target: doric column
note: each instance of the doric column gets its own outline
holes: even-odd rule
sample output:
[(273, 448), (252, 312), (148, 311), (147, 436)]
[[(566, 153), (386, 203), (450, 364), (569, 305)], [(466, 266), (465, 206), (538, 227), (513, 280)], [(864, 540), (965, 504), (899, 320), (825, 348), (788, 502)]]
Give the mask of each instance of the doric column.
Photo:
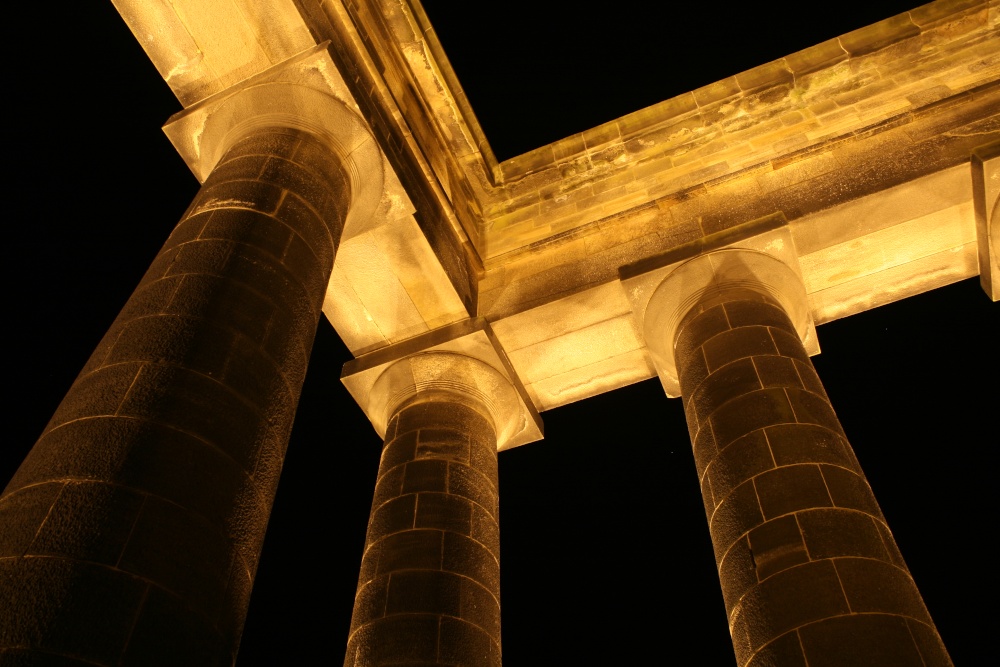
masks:
[(803, 304), (794, 304), (786, 288), (798, 279), (777, 260), (755, 252), (730, 250), (702, 256), (680, 266), (663, 281), (647, 308), (647, 342), (676, 365), (738, 664), (755, 666), (948, 665), (952, 664), (800, 339), (804, 325), (789, 318), (789, 312), (802, 313)]
[(348, 644), (345, 667), (376, 667), (380, 665), (452, 665), (492, 667), (501, 665), (497, 459), (498, 434), (502, 439), (512, 432), (510, 425), (521, 420), (521, 406), (510, 382), (492, 367), (468, 356), (447, 352), (429, 352), (405, 358), (384, 370), (371, 393), (383, 416), (375, 419), (387, 425)]
[(329, 145), (300, 130), (268, 128), (254, 130), (228, 148), (0, 499), (0, 657), (37, 665), (46, 658), (68, 665), (220, 665), (234, 662), (259, 554), (340, 233), (352, 200), (344, 162)]

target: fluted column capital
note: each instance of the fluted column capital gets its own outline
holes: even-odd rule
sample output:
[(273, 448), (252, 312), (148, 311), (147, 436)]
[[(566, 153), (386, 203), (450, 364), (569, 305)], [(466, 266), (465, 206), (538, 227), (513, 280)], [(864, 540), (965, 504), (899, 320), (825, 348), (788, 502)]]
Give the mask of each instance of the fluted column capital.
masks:
[(411, 206), (364, 119), (356, 111), (356, 105), (326, 49), (320, 45), (242, 83), (215, 95), (173, 116), (163, 128), (166, 134), (199, 181), (204, 181), (227, 150), (243, 137), (265, 127), (282, 127), (308, 132), (339, 157), (342, 166), (349, 176), (352, 196), (343, 236), (345, 240), (369, 230), (400, 213), (393, 208), (410, 210)]
[(469, 319), (357, 358), (345, 366), (342, 381), (371, 421), (380, 437), (384, 437), (388, 422), (397, 410), (412, 400), (444, 392), (453, 395), (491, 419), (496, 429), (498, 451), (542, 439), (542, 421), (487, 323), (480, 319)]
[(779, 213), (735, 228), (712, 244), (693, 244), (668, 254), (651, 264), (628, 267), (622, 272), (622, 280), (645, 339), (647, 349), (668, 396), (677, 397), (681, 395), (674, 349), (676, 334), (682, 321), (692, 310), (710, 307), (716, 299), (735, 290), (750, 291), (777, 302), (791, 319), (808, 353), (813, 356), (819, 352), (815, 329), (793, 242), (783, 215)]
[(524, 427), (521, 402), (513, 383), (498, 370), (478, 359), (459, 353), (438, 350), (422, 352), (405, 357), (390, 364), (374, 382), (369, 400), (369, 414), (377, 430), (383, 432), (392, 416), (405, 405), (423, 399), (431, 399), (440, 394), (445, 393), (475, 409), (491, 420), (497, 433), (498, 446), (505, 444)]
[[(659, 374), (677, 383), (677, 363), (674, 353), (676, 334), (682, 321), (689, 313), (711, 307), (719, 297), (737, 290), (754, 292), (769, 297), (781, 305), (790, 318), (804, 344), (809, 336), (811, 322), (804, 287), (795, 271), (779, 259), (755, 250), (733, 248), (713, 251), (684, 262), (667, 275), (653, 293), (646, 307), (643, 320), (643, 334)], [(676, 396), (680, 393), (679, 382)]]

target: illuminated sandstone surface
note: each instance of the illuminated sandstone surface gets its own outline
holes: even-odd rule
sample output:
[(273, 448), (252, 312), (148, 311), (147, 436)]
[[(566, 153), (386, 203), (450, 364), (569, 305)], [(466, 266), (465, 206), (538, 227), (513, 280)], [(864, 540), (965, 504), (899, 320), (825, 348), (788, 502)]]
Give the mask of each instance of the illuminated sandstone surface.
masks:
[(500, 665), (497, 452), (542, 439), (542, 412), (657, 376), (667, 396), (683, 398), (739, 665), (951, 664), (811, 362), (827, 322), (977, 275), (990, 298), (997, 301), (1000, 71), (997, 2), (934, 2), (501, 162), (496, 161), (422, 8), (415, 0), (300, 2), (115, 0), (115, 5), (182, 106), (163, 129), (203, 187), (1, 498), (6, 602), (1, 613), (5, 660), (63, 659), (62, 664), (231, 664), (235, 659), (259, 554), (317, 324), (324, 313), (355, 357), (342, 380), (385, 442), (345, 664)]

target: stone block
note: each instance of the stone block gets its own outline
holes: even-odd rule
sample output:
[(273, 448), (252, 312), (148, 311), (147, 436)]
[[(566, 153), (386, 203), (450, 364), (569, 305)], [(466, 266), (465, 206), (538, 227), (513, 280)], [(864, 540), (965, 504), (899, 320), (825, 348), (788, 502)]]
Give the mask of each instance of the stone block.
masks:
[(768, 388), (749, 393), (732, 400), (717, 409), (709, 419), (719, 448), (723, 449), (736, 439), (758, 429), (782, 423), (794, 423), (795, 419), (793, 411), (783, 388)]
[(155, 497), (148, 497), (132, 528), (118, 565), (121, 569), (154, 582), (210, 618), (217, 615), (221, 606), (232, 558), (231, 542), (199, 517)]
[(801, 380), (795, 366), (795, 360), (786, 357), (772, 356), (761, 356), (751, 358), (763, 387), (776, 387), (797, 388), (801, 387)]
[(67, 482), (27, 551), (29, 555), (52, 556), (116, 566), (145, 498), (134, 491), (102, 482)]
[(472, 507), (471, 530), (470, 537), (488, 548), (498, 561), (500, 557), (500, 535), (498, 522), (486, 509), (476, 503)]
[(233, 390), (201, 374), (178, 367), (146, 365), (136, 376), (118, 410), (118, 415), (155, 421), (182, 430), (223, 450), (245, 470), (252, 471), (258, 451), (268, 436), (260, 412), (248, 404)]
[[(396, 468), (414, 460), (415, 456), (417, 440), (417, 431), (411, 431), (400, 433), (397, 428), (396, 434), (391, 440), (387, 440), (382, 452), (379, 470), (379, 479)], [(395, 422), (390, 422), (391, 429)]]
[(915, 8), (909, 11), (911, 19), (915, 24), (923, 29), (942, 21), (955, 20), (956, 14), (963, 13), (971, 9), (979, 9), (984, 3), (980, 0), (940, 0), (937, 2), (929, 3)]
[(709, 369), (713, 372), (722, 366), (735, 360), (747, 357), (761, 355), (774, 355), (779, 353), (767, 327), (755, 326), (745, 327), (739, 329), (718, 334), (704, 343), (703, 348)]
[(793, 80), (793, 75), (783, 59), (764, 64), (736, 75), (736, 80), (742, 91), (750, 91), (765, 87), (789, 83)]
[(704, 507), (709, 524), (711, 525), (717, 504), (709, 476), (705, 474), (700, 481), (700, 485)]
[(908, 572), (888, 563), (868, 558), (844, 557), (834, 560), (838, 574), (852, 611), (856, 613), (884, 613), (895, 614), (915, 619), (927, 624), (931, 621), (915, 584)]
[(829, 401), (828, 396), (812, 364), (804, 362), (798, 359), (794, 359), (794, 365), (797, 372), (803, 388)]
[(770, 642), (758, 650), (746, 667), (774, 667), (778, 666), (785, 667), (808, 667), (803, 652), (798, 635), (796, 631), (790, 631)]
[(447, 618), (442, 618), (441, 625), (441, 648), (440, 661), (446, 664), (469, 665), (481, 665), (489, 667), (501, 667), (501, 658), (499, 645), (496, 640), (475, 625), (457, 619)]
[(417, 495), (411, 493), (390, 500), (373, 509), (368, 530), (367, 542), (370, 543), (389, 535), (422, 526), (415, 526)]
[(388, 587), (391, 575), (386, 574), (363, 582), (359, 585), (354, 602), (350, 631), (352, 633), (357, 629), (374, 620), (385, 616), (386, 610)]
[[(108, 416), (73, 421), (49, 430), (40, 438), (7, 487), (7, 492), (12, 493), (15, 489), (63, 478), (80, 476), (100, 479), (109, 477), (132, 446), (130, 435), (134, 429), (134, 424)], [(103, 446), (100, 450), (93, 446), (94, 442), (101, 442)]]
[(467, 499), (453, 495), (441, 493), (421, 493), (417, 495), (416, 515), (413, 527), (418, 528), (431, 528), (469, 536), (472, 531), (472, 503)]
[(283, 192), (281, 188), (254, 180), (246, 180), (215, 182), (209, 180), (199, 192), (192, 204), (189, 215), (193, 215), (213, 210), (233, 208), (233, 202), (239, 202), (241, 208), (267, 214), (274, 214), (283, 198)]
[(457, 617), (461, 614), (462, 604), (462, 577), (448, 572), (419, 570), (409, 570), (393, 573), (389, 579), (388, 589), (385, 605), (385, 616), (403, 614), (422, 613)]
[(764, 301), (752, 301), (744, 299), (725, 302), (723, 306), (728, 320), (733, 328), (757, 325), (780, 328), (792, 332), (794, 328), (786, 313), (778, 305)]
[(953, 663), (935, 627), (907, 617), (906, 623), (916, 644), (925, 667), (951, 667)]
[(434, 530), (411, 530), (390, 535), (381, 541), (380, 552), (377, 567), (377, 573), (381, 574), (407, 569), (416, 569), (437, 570), (441, 569), (442, 557), (442, 532)]
[(410, 614), (393, 616), (376, 620), (360, 628), (350, 637), (345, 665), (360, 667), (381, 664), (434, 664), (438, 657), (438, 631), (439, 619), (437, 615)]
[[(256, 181), (276, 186), (300, 198), (316, 211), (319, 216), (325, 220), (333, 220), (344, 217), (347, 207), (342, 204), (349, 204), (347, 193), (337, 191), (348, 188), (347, 183), (341, 178), (336, 178), (340, 169), (335, 165), (327, 172), (335, 178), (330, 178), (294, 161), (290, 161), (278, 156), (271, 156), (265, 161)], [(316, 153), (323, 151), (326, 164), (330, 164), (327, 149), (309, 149)]]
[(377, 541), (364, 548), (359, 577), (359, 588), (379, 576), (378, 569), (378, 564), (382, 553), (383, 541)]
[(4, 643), (8, 646), (32, 646), (46, 653), (74, 655), (91, 664), (120, 664), (121, 654), (128, 642), (147, 587), (145, 583), (107, 567), (91, 563), (55, 558), (20, 558), (0, 560), (0, 627), (4, 628)]
[[(267, 338), (269, 326), (278, 311), (283, 310), (272, 300), (247, 286), (233, 283), (220, 276), (201, 274), (188, 274), (171, 279), (165, 279), (155, 284), (173, 285), (175, 290), (168, 303), (163, 305), (162, 312), (179, 316), (203, 318), (211, 317), (225, 323), (227, 327), (253, 341), (264, 343)], [(219, 299), (220, 294), (226, 294), (228, 299)], [(136, 317), (147, 313), (136, 312)]]
[(236, 389), (247, 402), (258, 407), (273, 420), (276, 414), (292, 412), (288, 417), (289, 422), (294, 418), (294, 407), (305, 375), (296, 368), (286, 369), (267, 354), (260, 345), (241, 336), (237, 336), (232, 341), (226, 360), (229, 362), (221, 375), (220, 381)]
[(256, 180), (260, 174), (266, 159), (263, 155), (251, 154), (245, 155), (224, 156), (212, 171), (211, 178), (216, 182), (223, 182), (235, 180)]
[(703, 428), (695, 431), (692, 445), (696, 467), (699, 479), (703, 478), (709, 464), (718, 454), (719, 450), (710, 424), (706, 424)]
[(752, 481), (738, 486), (727, 496), (720, 501), (712, 517), (710, 524), (710, 531), (717, 561), (719, 562), (735, 541), (752, 529), (764, 522), (764, 518), (759, 505)]
[(866, 514), (848, 510), (836, 509), (816, 509), (796, 513), (810, 556), (815, 559), (854, 556), (875, 559), (892, 563), (888, 552), (876, 525), (876, 520)]
[(920, 30), (910, 19), (909, 14), (903, 13), (865, 27), (855, 30), (840, 37), (840, 42), (844, 49), (854, 58), (876, 51), (893, 43), (919, 34)]
[(796, 77), (800, 77), (811, 72), (828, 67), (848, 58), (848, 54), (837, 39), (832, 39), (787, 56), (783, 59)]
[(739, 603), (745, 593), (758, 583), (754, 565), (754, 556), (751, 552), (748, 537), (745, 535), (732, 545), (722, 558), (719, 567), (719, 578), (721, 583), (727, 614), (731, 614)]
[[(334, 249), (339, 245), (339, 229), (331, 230), (315, 210), (311, 208), (303, 201), (296, 197), (285, 197), (281, 202), (277, 211), (273, 214), (274, 218), (291, 229), (304, 240), (325, 266), (332, 265)], [(332, 234), (337, 231), (336, 239)]]
[(701, 384), (697, 389), (689, 393), (688, 403), (693, 405), (698, 424), (705, 422), (718, 408), (731, 400), (763, 388), (752, 358), (744, 357), (715, 369)]
[(740, 87), (735, 77), (730, 77), (696, 89), (693, 93), (695, 100), (699, 107), (706, 107), (711, 105), (728, 99), (741, 93)]
[(453, 429), (446, 429), (424, 428), (419, 431), (417, 448), (415, 454), (416, 458), (431, 458), (469, 463), (470, 457), (469, 433)]
[[(849, 613), (849, 609), (831, 561), (818, 561), (803, 564), (778, 572), (755, 588), (744, 597), (734, 623), (734, 635), (736, 626), (745, 627), (751, 648), (755, 651), (787, 632), (810, 623)], [(809, 658), (808, 647), (806, 653)]]
[[(119, 314), (112, 328), (113, 331), (119, 323), (125, 322), (133, 318), (165, 312), (166, 308), (173, 298), (175, 292), (184, 282), (184, 277), (173, 277), (169, 278), (159, 278), (142, 283), (137, 288)], [(109, 344), (114, 342), (113, 338), (107, 335), (102, 343)]]
[(748, 537), (752, 560), (758, 580), (762, 581), (779, 572), (809, 561), (810, 555), (806, 548), (796, 517), (793, 515), (767, 521), (749, 532)]
[(498, 468), (496, 436), (491, 427), (486, 420), (482, 419), (482, 428), (479, 433), (470, 432), (471, 454), (470, 452), (471, 466), (486, 478), (495, 486), (498, 474)]
[(497, 560), (485, 546), (467, 537), (450, 532), (444, 532), (443, 546), (442, 568), (446, 571), (465, 576), (477, 582), (489, 590), (499, 591), (499, 564)]
[(0, 523), (6, 527), (0, 535), (0, 558), (20, 558), (31, 544), (50, 511), (52, 505), (63, 489), (65, 482), (60, 481), (43, 484), (36, 484), (8, 494), (0, 500)]
[(810, 363), (809, 358), (798, 335), (783, 329), (770, 327), (768, 330), (777, 349), (777, 353), (781, 355), (794, 358), (805, 363)]
[(143, 367), (141, 363), (127, 363), (99, 369), (88, 375), (78, 378), (50, 421), (46, 431), (62, 424), (83, 418), (105, 415), (115, 415)]
[(197, 240), (205, 226), (215, 215), (219, 210), (207, 210), (200, 212), (193, 212), (190, 208), (171, 232), (160, 251), (175, 249), (181, 245)]
[(153, 315), (132, 320), (123, 326), (105, 361), (107, 365), (128, 362), (168, 363), (190, 369), (211, 377), (221, 377), (227, 363), (234, 336), (232, 332), (223, 327), (202, 320), (171, 315)]
[(890, 664), (902, 667), (923, 667), (924, 663), (903, 618), (896, 616), (877, 614), (864, 614), (829, 618), (799, 629), (802, 646), (810, 667), (839, 667), (843, 665), (880, 664)]
[(277, 260), (282, 258), (294, 234), (294, 230), (271, 216), (259, 212), (233, 208), (231, 209), (215, 209), (199, 235), (198, 240), (228, 240), (247, 245), (268, 253)]
[(804, 509), (833, 506), (818, 465), (792, 465), (765, 472), (755, 478), (754, 482), (764, 515), (768, 519)]
[(715, 496), (720, 500), (726, 497), (732, 489), (752, 479), (757, 475), (774, 467), (774, 463), (768, 447), (768, 443), (763, 431), (756, 430), (737, 439), (720, 452), (710, 464), (707, 471)]
[(889, 555), (890, 562), (901, 568), (905, 569), (906, 565), (893, 536), (889, 529), (882, 520), (877, 519), (873, 519), (875, 525), (882, 539), (884, 545)]
[(270, 127), (260, 131), (241, 138), (230, 146), (218, 163), (222, 165), (231, 160), (250, 155), (255, 156), (280, 155), (292, 156), (300, 143), (301, 132), (290, 128)]
[(797, 420), (800, 423), (814, 424), (822, 426), (843, 435), (843, 430), (831, 405), (825, 397), (805, 390), (790, 387), (785, 390)]
[(404, 475), (402, 493), (436, 492), (447, 492), (447, 482), (448, 462), (435, 459), (424, 459), (410, 462), (406, 464)]
[(766, 428), (765, 431), (776, 465), (783, 466), (799, 463), (830, 463), (849, 469), (854, 469), (854, 460), (850, 452), (850, 446), (839, 434), (823, 426), (807, 424), (781, 424)]
[(476, 582), (469, 579), (461, 578), (461, 606), (460, 617), (465, 620), (474, 624), (483, 630), (499, 645), (500, 639), (500, 604), (496, 595)]
[(823, 477), (833, 502), (837, 507), (853, 509), (866, 513), (884, 522), (884, 518), (867, 481), (861, 476), (847, 469), (831, 465), (820, 465)]
[(678, 378), (681, 387), (685, 388), (688, 394), (695, 391), (701, 383), (708, 375), (708, 367), (704, 355), (700, 349), (683, 356), (677, 355), (677, 357), (680, 362)]
[(377, 479), (372, 505), (373, 510), (379, 507), (384, 503), (395, 497), (400, 495), (402, 491), (403, 476), (405, 468), (397, 465), (386, 470)]

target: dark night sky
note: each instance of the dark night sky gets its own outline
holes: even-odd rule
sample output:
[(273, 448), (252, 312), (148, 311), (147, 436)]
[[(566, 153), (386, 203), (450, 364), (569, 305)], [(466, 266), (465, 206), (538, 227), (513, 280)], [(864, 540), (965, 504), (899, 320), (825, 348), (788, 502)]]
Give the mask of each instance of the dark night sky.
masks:
[[(0, 478), (8, 480), (198, 187), (159, 128), (178, 105), (109, 2), (70, 3), (57, 11), (37, 2), (10, 25), (46, 25), (49, 38), (8, 57), (7, 118), (7, 285), (10, 434), (2, 451)], [(680, 401), (665, 399), (655, 379), (544, 414), (546, 440), (500, 455), (504, 661), (510, 666), (650, 663), (732, 665), (733, 656)], [(989, 572), (984, 544), (994, 520), (996, 447), (998, 311), (973, 279), (819, 328), (822, 353), (814, 361), (955, 663), (972, 664), (993, 653), (989, 618), (979, 611)], [(764, 28), (755, 15), (659, 15), (628, 10), (645, 2), (617, 3), (614, 16), (580, 15), (577, 2), (549, 17), (531, 3), (486, 3), (507, 8), (507, 15), (470, 17), (467, 3), (428, 2), (428, 10), (497, 154), (508, 157), (906, 9), (878, 3), (838, 3), (838, 13)], [(339, 381), (340, 368), (350, 356), (328, 323), (322, 321), (265, 547), (238, 665), (337, 664), (342, 660), (380, 442)]]

